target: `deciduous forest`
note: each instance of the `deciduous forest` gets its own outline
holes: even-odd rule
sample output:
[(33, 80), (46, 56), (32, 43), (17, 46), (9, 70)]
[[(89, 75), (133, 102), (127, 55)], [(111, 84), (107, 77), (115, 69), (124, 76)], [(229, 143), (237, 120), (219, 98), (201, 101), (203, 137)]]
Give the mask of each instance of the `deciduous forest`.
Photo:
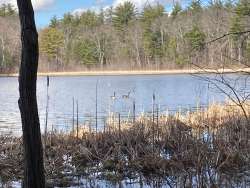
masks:
[[(172, 10), (166, 11), (167, 8), (160, 4), (152, 5), (145, 4), (144, 8), (140, 10), (132, 3), (126, 2), (116, 7), (102, 8), (98, 11), (87, 10), (82, 12), (67, 13), (61, 18), (53, 17), (46, 28), (39, 28), (40, 59), (39, 70), (44, 72), (51, 71), (102, 70), (133, 70), (138, 69), (142, 70), (177, 69), (187, 68), (192, 64), (210, 68), (227, 67), (237, 67), (247, 63), (250, 57), (249, 21), (250, 11), (250, 5), (248, 0), (241, 0), (235, 3), (229, 0), (225, 1), (216, 0), (206, 3), (194, 0), (187, 7), (182, 7), (180, 3), (175, 3)], [(17, 12), (11, 5), (3, 4), (0, 9), (0, 71), (4, 73), (16, 72), (19, 62), (20, 52), (19, 30)], [(210, 43), (213, 39), (225, 36), (220, 40)]]

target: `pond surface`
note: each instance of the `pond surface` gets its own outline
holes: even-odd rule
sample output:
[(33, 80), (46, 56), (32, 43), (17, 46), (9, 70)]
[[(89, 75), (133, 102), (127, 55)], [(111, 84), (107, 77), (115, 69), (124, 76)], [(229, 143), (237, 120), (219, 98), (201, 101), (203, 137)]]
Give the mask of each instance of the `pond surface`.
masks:
[[(133, 101), (135, 105), (136, 114), (152, 111), (153, 95), (155, 95), (155, 102), (161, 111), (175, 111), (180, 108), (187, 109), (201, 105), (206, 105), (212, 102), (223, 102), (226, 96), (220, 92), (210, 83), (203, 79), (206, 76), (215, 78), (215, 75), (199, 75), (200, 77), (184, 74), (178, 75), (150, 75), (122, 76), (85, 76), (63, 77), (51, 77), (49, 89), (49, 108), (48, 123), (49, 127), (53, 126), (62, 129), (68, 129), (72, 124), (73, 99), (79, 103), (79, 121), (83, 122), (95, 116), (96, 106), (96, 85), (97, 87), (97, 95), (98, 125), (103, 121), (102, 117), (106, 116), (110, 112), (118, 112), (129, 116), (133, 110)], [(0, 128), (1, 134), (6, 133), (19, 134), (21, 130), (21, 123), (18, 105), (18, 78), (12, 77), (0, 77)], [(47, 77), (38, 77), (37, 91), (41, 128), (44, 129), (45, 122), (47, 81)], [(232, 85), (236, 81), (239, 88), (250, 88), (246, 76), (242, 75), (226, 75)]]

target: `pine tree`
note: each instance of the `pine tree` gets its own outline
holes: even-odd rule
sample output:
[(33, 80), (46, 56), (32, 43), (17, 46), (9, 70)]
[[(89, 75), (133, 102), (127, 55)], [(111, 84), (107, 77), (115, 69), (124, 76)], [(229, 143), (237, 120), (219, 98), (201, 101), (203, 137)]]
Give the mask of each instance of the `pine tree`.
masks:
[(174, 19), (182, 10), (182, 7), (181, 6), (178, 2), (174, 4), (173, 9), (171, 15)]
[[(234, 16), (236, 17), (233, 17), (231, 22), (230, 33), (239, 33), (243, 31), (244, 30), (243, 26), (241, 22), (241, 20), (239, 16)], [(240, 35), (238, 34), (233, 34), (232, 37), (234, 41), (237, 41), (240, 37)]]
[(204, 32), (197, 26), (195, 26), (197, 25), (193, 26), (192, 30), (191, 30), (185, 34), (184, 38), (186, 39), (191, 48), (191, 50), (197, 50), (199, 51), (204, 49), (205, 42), (206, 36)]
[(125, 2), (116, 7), (113, 13), (113, 16), (112, 21), (115, 28), (118, 32), (122, 32), (121, 34), (123, 35), (126, 30), (131, 22), (135, 19), (136, 13), (134, 4), (128, 1)]
[(7, 15), (10, 16), (17, 14), (16, 13), (15, 9), (14, 9), (13, 5), (9, 4), (7, 4)]
[(59, 22), (56, 16), (53, 16), (51, 20), (50, 21), (49, 27), (50, 26), (52, 28), (56, 28), (59, 24)]
[(70, 26), (74, 21), (74, 16), (70, 13), (66, 13), (63, 15), (62, 24), (67, 27), (68, 26)]
[(63, 47), (64, 41), (63, 33), (58, 30), (59, 29), (53, 28), (47, 28), (42, 31), (40, 35), (40, 40), (41, 52), (45, 53), (49, 58), (53, 59), (57, 57), (60, 49), (61, 48)]
[(192, 13), (197, 13), (202, 11), (201, 1), (199, 0), (193, 0), (188, 8)]
[(101, 7), (100, 12), (98, 16), (98, 21), (100, 25), (104, 24), (105, 20), (105, 14), (103, 8), (102, 9)]
[[(144, 49), (146, 53), (146, 54), (150, 59), (163, 56), (163, 53), (164, 47), (162, 43), (163, 42), (165, 42), (161, 40), (165, 38), (159, 28), (159, 23), (161, 22), (155, 23), (164, 15), (164, 7), (160, 5), (155, 5), (157, 6), (148, 6), (144, 8), (141, 20), (142, 20), (144, 32), (143, 33), (143, 37)], [(153, 27), (153, 23), (154, 24), (156, 23), (156, 28)]]
[(235, 11), (238, 16), (241, 17), (246, 16), (250, 16), (250, 4), (249, 0), (241, 0), (237, 3)]
[(159, 4), (155, 6), (146, 6), (143, 11), (142, 18), (142, 22), (145, 24), (143, 25), (151, 26), (152, 23), (157, 19), (163, 16), (164, 14), (164, 7), (161, 5)]
[(0, 7), (0, 16), (3, 17), (7, 15), (7, 4), (2, 4)]
[(74, 48), (74, 53), (78, 60), (83, 64), (88, 65), (92, 65), (98, 63), (98, 50), (94, 42), (88, 39), (81, 39), (81, 41), (76, 43), (75, 47)]
[(249, 28), (250, 4), (248, 0), (240, 0), (236, 5), (234, 10), (236, 14), (234, 16), (231, 21), (231, 23), (230, 32), (233, 33), (232, 38), (234, 43), (233, 43), (236, 50), (236, 53), (238, 57), (238, 62), (242, 62), (242, 60), (244, 57), (248, 58), (249, 56), (249, 36), (246, 36), (249, 34), (243, 34), (242, 32), (246, 31)]
[(86, 27), (91, 29), (99, 25), (98, 19), (99, 20), (98, 16), (94, 11), (88, 10), (84, 12), (83, 12), (80, 17), (80, 21), (81, 25), (85, 26)]
[(233, 0), (226, 0), (224, 4), (224, 7), (230, 10), (232, 10), (234, 6)]

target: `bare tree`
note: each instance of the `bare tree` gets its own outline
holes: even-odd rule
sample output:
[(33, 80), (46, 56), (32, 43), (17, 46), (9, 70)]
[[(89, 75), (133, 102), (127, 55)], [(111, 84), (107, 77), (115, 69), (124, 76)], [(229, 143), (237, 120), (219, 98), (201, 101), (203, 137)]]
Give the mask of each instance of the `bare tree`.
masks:
[[(227, 77), (225, 73), (226, 73), (224, 65), (225, 63), (223, 58), (221, 58), (217, 61), (220, 62), (222, 66), (217, 69), (213, 69), (212, 73), (216, 74), (213, 77), (204, 75), (195, 75), (193, 76), (198, 77), (206, 81), (211, 85), (215, 87), (215, 89), (222, 93), (224, 95), (235, 105), (239, 107), (243, 114), (247, 123), (249, 124), (249, 115), (246, 109), (246, 108), (250, 104), (248, 104), (250, 97), (250, 92), (248, 88), (249, 76), (250, 75), (247, 69), (245, 72), (244, 69), (240, 70), (237, 67), (235, 71), (234, 68), (231, 68), (231, 71), (235, 73), (240, 73), (239, 75), (234, 78)], [(249, 29), (244, 31), (240, 32), (231, 32), (223, 34), (220, 36), (211, 40), (206, 42), (204, 45), (214, 47), (219, 41), (223, 39), (227, 39), (228, 36), (237, 35), (241, 36), (250, 33)], [(225, 55), (221, 52), (221, 56), (225, 57), (231, 61), (237, 61), (237, 62), (245, 67), (249, 67), (248, 62), (240, 59), (234, 59)], [(206, 68), (195, 63), (191, 63), (192, 67), (197, 69), (204, 73), (211, 74), (211, 69), (210, 71)]]
[(26, 188), (45, 188), (45, 181), (43, 161), (43, 152), (41, 139), (40, 126), (38, 112), (36, 93), (36, 89), (37, 73), (39, 53), (38, 44), (38, 35), (34, 19), (34, 13), (32, 5), (31, 0), (17, 0), (21, 29), (22, 53), (20, 70), (19, 77), (19, 90), (20, 94), (19, 105), (22, 121), (23, 136), (24, 154), (24, 162), (25, 160), (24, 169), (24, 179), (23, 186)]
[(5, 44), (3, 36), (0, 36), (1, 42), (0, 40), (2, 49), (1, 52), (2, 50), (2, 56), (0, 68), (2, 68), (0, 69), (4, 68), (5, 58)]

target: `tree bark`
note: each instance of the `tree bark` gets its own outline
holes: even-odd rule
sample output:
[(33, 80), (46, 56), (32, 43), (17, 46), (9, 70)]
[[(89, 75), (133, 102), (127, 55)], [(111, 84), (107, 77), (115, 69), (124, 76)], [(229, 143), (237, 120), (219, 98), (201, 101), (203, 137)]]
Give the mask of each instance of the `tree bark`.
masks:
[(34, 13), (32, 5), (31, 0), (17, 0), (21, 29), (22, 53), (20, 69), (19, 76), (19, 89), (20, 97), (18, 101), (21, 115), (22, 123), (23, 136), (24, 154), (24, 177), (23, 186), (26, 188), (45, 188), (45, 181), (43, 159), (43, 151), (41, 139), (40, 125), (39, 120), (37, 102), (36, 93), (36, 89), (37, 73), (39, 53), (38, 42), (38, 35), (34, 19)]

